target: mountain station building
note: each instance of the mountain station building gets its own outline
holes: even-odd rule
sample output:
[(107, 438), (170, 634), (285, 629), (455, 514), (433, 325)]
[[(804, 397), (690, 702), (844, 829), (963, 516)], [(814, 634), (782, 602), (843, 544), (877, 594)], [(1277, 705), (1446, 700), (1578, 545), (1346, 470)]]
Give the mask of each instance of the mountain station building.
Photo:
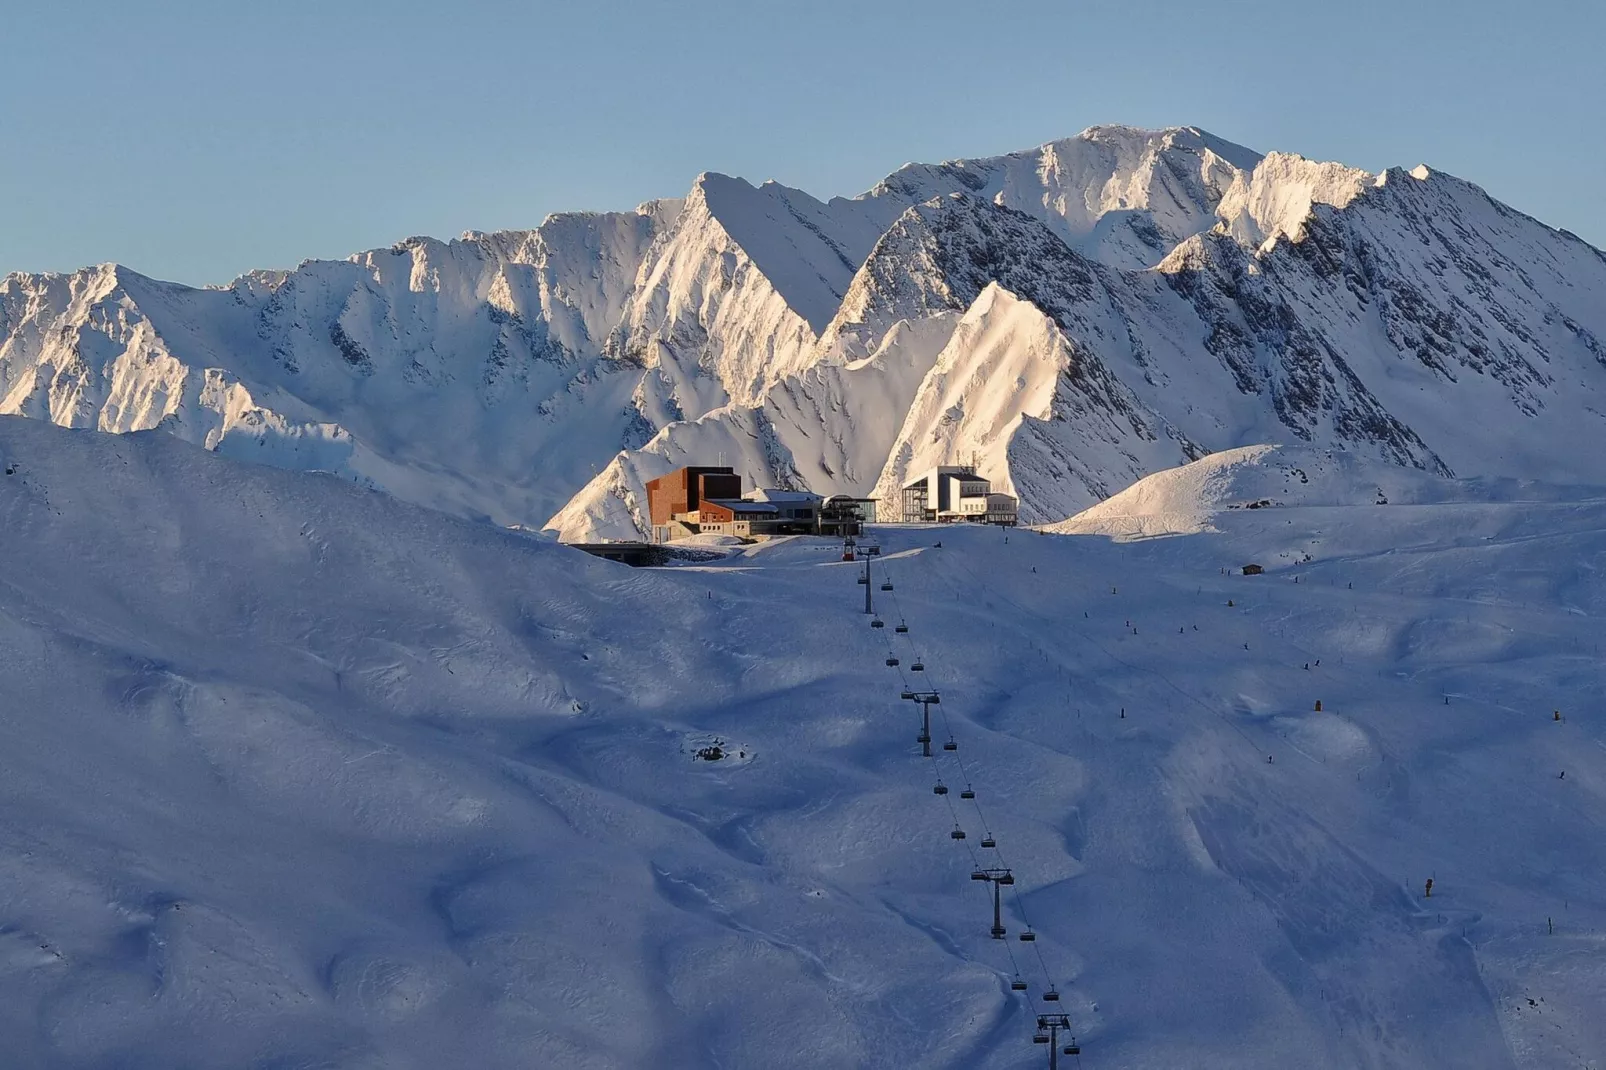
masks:
[(808, 491), (757, 489), (744, 497), (740, 477), (728, 466), (687, 466), (646, 483), (653, 542), (660, 544), (702, 533), (729, 535), (746, 540), (798, 534), (844, 536), (860, 534), (863, 524), (875, 522), (874, 500), (839, 495), (826, 498)]
[(978, 476), (973, 465), (937, 466), (904, 485), (901, 491), (901, 520), (906, 523), (939, 522), (968, 522), (1015, 526), (1018, 521), (1018, 501), (1014, 496), (992, 491), (988, 480)]

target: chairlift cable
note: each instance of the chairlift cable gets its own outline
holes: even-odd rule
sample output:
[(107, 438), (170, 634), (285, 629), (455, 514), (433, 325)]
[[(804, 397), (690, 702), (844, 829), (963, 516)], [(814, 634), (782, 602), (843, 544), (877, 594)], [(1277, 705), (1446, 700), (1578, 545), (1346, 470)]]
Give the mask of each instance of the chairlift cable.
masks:
[[(1038, 940), (1032, 940), (1033, 949), (1043, 974), (1047, 992), (1057, 994), (1058, 990), (1054, 984), (1052, 972), (1048, 966)], [(1028, 932), (1035, 932), (1024, 906), (1024, 902), (1017, 883), (1012, 882), (1011, 887), (1015, 902), (1016, 912)], [(978, 800), (973, 797), (970, 801), (982, 826), (986, 840), (994, 840), (989, 825)], [(885, 592), (891, 596), (894, 611), (900, 623), (907, 627), (908, 619), (899, 602), (895, 585), (893, 589)], [(961, 778), (968, 788), (973, 786), (974, 782), (971, 778), (962, 758), (957, 751), (953, 751), (954, 760), (959, 770)], [(893, 634), (902, 634), (909, 647), (915, 664), (924, 664), (910, 631), (897, 632)], [(967, 838), (961, 841), (971, 859), (975, 872), (982, 869), (979, 856), (975, 848)], [(1020, 978), (1019, 964), (1009, 940), (1003, 941), (1016, 981)], [(939, 705), (939, 715), (942, 719), (942, 724), (951, 742), (955, 739), (951, 723), (947, 717), (946, 708)], [(948, 807), (956, 830), (962, 828), (951, 796), (944, 793), (943, 798)], [(897, 667), (900, 680), (904, 691), (913, 690), (913, 686), (900, 661)], [(998, 854), (999, 868), (1013, 871), (994, 842), (993, 850)], [(894, 649), (897, 640), (888, 637), (888, 645), (887, 658), (897, 658)], [(1048, 1004), (1037, 993), (1033, 993), (1028, 997), (1034, 1009), (1039, 1003)], [(1102, 653), (1118, 662), (1125, 663), (1099, 646)], [(891, 583), (890, 571), (884, 566), (885, 582)], [(1189, 696), (1196, 703), (1203, 707), (1203, 703), (1196, 698)], [(940, 761), (935, 753), (932, 757), (935, 764)], [(939, 783), (941, 783), (941, 773), (939, 765)], [(1077, 1059), (1080, 1066), (1080, 1057), (1078, 1052)], [(1164, 681), (1170, 685), (1169, 680)]]

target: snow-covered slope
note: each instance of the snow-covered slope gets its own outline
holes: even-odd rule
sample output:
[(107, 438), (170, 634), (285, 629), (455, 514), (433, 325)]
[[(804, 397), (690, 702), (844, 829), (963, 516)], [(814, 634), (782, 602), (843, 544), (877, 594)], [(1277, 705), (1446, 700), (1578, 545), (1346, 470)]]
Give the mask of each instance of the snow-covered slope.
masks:
[(1216, 523), (1224, 512), (1240, 509), (1435, 505), (1466, 502), (1562, 501), (1592, 494), (1589, 490), (1528, 480), (1498, 479), (1449, 480), (1421, 470), (1383, 463), (1341, 450), (1294, 446), (1257, 445), (1219, 452), (1181, 466), (1156, 472), (1068, 519), (1040, 528), (1055, 534), (1098, 534), (1122, 539), (1218, 532)]
[[(0, 418), (0, 889), (0, 1015), (9, 1066), (312, 1066), (360, 1068), (924, 1066), (988, 1070), (1040, 1065), (1031, 1014), (1066, 1012), (1089, 1066), (1487, 1068), (1588, 1066), (1606, 1057), (1600, 939), (1606, 928), (1606, 725), (1599, 712), (1606, 502), (1600, 495), (1427, 493), (1411, 506), (1300, 504), (1216, 512), (1217, 533), (1127, 543), (980, 529), (885, 529), (874, 597), (909, 634), (866, 628), (855, 573), (824, 540), (787, 540), (693, 569), (629, 570), (532, 538), (447, 518), (332, 479), (239, 464), (158, 433), (116, 437)], [(936, 729), (960, 749), (920, 758), (915, 710), (896, 696), (914, 681), (942, 691)], [(970, 874), (978, 862), (1011, 867), (1005, 942), (988, 939), (992, 904)], [(1268, 459), (1234, 485), (1259, 491), (1283, 472)], [(1267, 576), (1222, 575), (1252, 560)]]

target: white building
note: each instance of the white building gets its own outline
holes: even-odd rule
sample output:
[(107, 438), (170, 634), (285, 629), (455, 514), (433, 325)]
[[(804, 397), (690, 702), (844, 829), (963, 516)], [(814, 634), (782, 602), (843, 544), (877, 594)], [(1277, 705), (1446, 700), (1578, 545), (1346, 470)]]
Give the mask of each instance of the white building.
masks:
[(992, 491), (989, 481), (977, 475), (973, 466), (937, 466), (902, 487), (902, 520), (907, 523), (928, 522), (974, 522), (1013, 526), (1017, 523), (1018, 501), (1014, 496)]

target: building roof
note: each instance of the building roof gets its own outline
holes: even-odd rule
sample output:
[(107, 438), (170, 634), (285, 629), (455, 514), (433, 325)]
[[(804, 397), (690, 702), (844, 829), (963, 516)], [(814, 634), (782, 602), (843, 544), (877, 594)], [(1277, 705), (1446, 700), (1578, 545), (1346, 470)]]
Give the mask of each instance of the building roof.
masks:
[(806, 491), (799, 491), (758, 488), (751, 492), (752, 500), (760, 502), (799, 502), (810, 503), (820, 501), (822, 496)]
[(951, 476), (973, 481), (988, 482), (984, 477), (980, 477), (973, 466), (967, 465), (941, 465), (927, 470), (918, 476), (904, 483), (903, 489), (910, 489), (927, 482), (934, 476)]
[(707, 504), (716, 505), (729, 509), (735, 514), (764, 515), (774, 515), (777, 511), (776, 507), (770, 503), (720, 499), (704, 499)]

